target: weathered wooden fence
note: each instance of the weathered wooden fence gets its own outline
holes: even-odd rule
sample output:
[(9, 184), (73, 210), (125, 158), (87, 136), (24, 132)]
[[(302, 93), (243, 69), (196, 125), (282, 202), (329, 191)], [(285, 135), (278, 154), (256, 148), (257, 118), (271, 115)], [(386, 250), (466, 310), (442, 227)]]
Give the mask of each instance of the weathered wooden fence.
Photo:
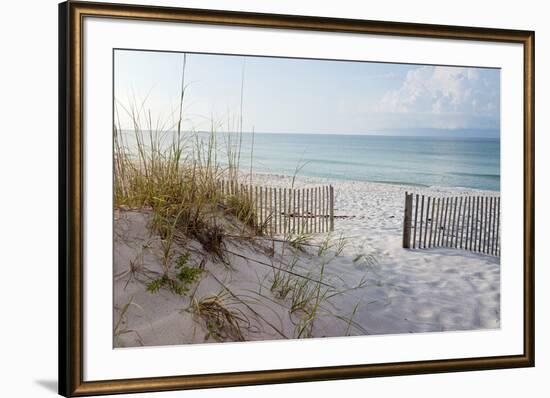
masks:
[(422, 248), (445, 247), (462, 249), (500, 256), (500, 242), (499, 238), (500, 222), (500, 197), (489, 196), (434, 197), (423, 195), (406, 193), (403, 229), (403, 248)]
[(242, 195), (248, 199), (252, 207), (256, 225), (262, 226), (263, 230), (270, 234), (307, 234), (334, 231), (334, 190), (331, 185), (308, 188), (282, 188), (243, 184), (233, 180), (221, 180), (218, 185), (222, 195)]

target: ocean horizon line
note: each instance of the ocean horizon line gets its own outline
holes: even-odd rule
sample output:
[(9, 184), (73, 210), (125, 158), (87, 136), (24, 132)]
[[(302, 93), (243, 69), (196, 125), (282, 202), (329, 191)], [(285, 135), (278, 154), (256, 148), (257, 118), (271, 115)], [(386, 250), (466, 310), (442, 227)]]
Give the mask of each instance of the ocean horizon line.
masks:
[[(388, 133), (382, 131), (364, 132), (345, 132), (341, 133), (335, 132), (301, 132), (271, 131), (213, 131), (217, 135), (227, 134), (266, 135), (290, 135), (323, 136), (340, 136), (347, 137), (351, 136), (356, 137), (361, 136), (394, 138), (419, 138), (442, 139), (474, 139), (500, 141), (500, 130), (486, 129), (464, 129), (456, 130), (434, 129), (425, 129), (432, 134), (414, 134), (413, 132), (419, 129), (409, 130), (405, 129), (399, 130), (384, 130)], [(467, 133), (480, 131), (489, 132), (499, 132), (498, 135), (492, 135), (488, 136), (480, 135), (469, 135), (467, 134), (461, 135), (457, 132)], [(213, 132), (206, 130), (185, 130), (181, 133), (211, 134)], [(141, 132), (153, 131), (157, 132), (177, 134), (177, 130), (168, 130), (164, 131), (158, 130), (141, 130)], [(133, 129), (121, 129), (125, 132), (133, 132)], [(435, 134), (435, 131), (442, 132), (442, 135)]]

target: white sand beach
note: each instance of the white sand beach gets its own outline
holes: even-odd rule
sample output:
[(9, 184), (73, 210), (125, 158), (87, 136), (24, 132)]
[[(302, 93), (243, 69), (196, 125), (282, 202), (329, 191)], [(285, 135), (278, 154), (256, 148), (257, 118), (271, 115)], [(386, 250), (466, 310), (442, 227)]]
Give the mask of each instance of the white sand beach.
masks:
[[(326, 244), (327, 234), (319, 234), (300, 249), (295, 249), (282, 242), (259, 238), (253, 244), (236, 236), (224, 239), (228, 265), (205, 254), (199, 242), (191, 242), (190, 246), (174, 248), (177, 253), (190, 252), (190, 263), (204, 270), (198, 283), (193, 284), (185, 295), (177, 295), (164, 288), (153, 294), (146, 290), (147, 283), (161, 272), (159, 252), (161, 248), (159, 236), (150, 232), (151, 212), (145, 210), (115, 209), (115, 334), (114, 347), (163, 345), (225, 341), (406, 333), (500, 328), (500, 266), (498, 257), (456, 249), (402, 249), (403, 210), (405, 191), (441, 196), (448, 195), (482, 195), (489, 192), (468, 189), (446, 188), (426, 188), (367, 182), (326, 180), (321, 178), (297, 177), (293, 185), (298, 188), (330, 183), (335, 187), (335, 230), (326, 250), (319, 250)], [(275, 187), (290, 187), (291, 177), (255, 173), (252, 183)], [(223, 303), (217, 314), (224, 319), (216, 322), (214, 314), (198, 311), (200, 301), (210, 303)], [(300, 294), (310, 300), (308, 312), (296, 307)], [(273, 288), (275, 278), (283, 285), (285, 281), (294, 286), (293, 292), (283, 292), (282, 287)], [(297, 292), (298, 281), (304, 281), (303, 291)], [(341, 235), (345, 237), (345, 245), (339, 246)]]

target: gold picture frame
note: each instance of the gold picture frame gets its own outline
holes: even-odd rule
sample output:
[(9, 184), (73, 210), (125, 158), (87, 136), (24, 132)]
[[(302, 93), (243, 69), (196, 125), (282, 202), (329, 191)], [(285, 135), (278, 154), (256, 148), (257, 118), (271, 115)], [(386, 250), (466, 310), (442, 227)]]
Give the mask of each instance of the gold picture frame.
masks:
[[(534, 133), (534, 32), (527, 31), (372, 21), (206, 10), (78, 2), (69, 1), (59, 4), (59, 182), (59, 393), (65, 396), (76, 396), (250, 385), (357, 378), (534, 366), (534, 314)], [(295, 369), (280, 369), (232, 373), (141, 378), (137, 379), (83, 381), (83, 272), (82, 263), (84, 238), (83, 233), (83, 174), (82, 165), (83, 137), (82, 124), (83, 74), (82, 70), (83, 44), (83, 20), (88, 17), (100, 17), (150, 21), (232, 25), (267, 28), (388, 35), (514, 43), (523, 45), (524, 89), (524, 149), (524, 218), (523, 299), (523, 355), (421, 361)]]

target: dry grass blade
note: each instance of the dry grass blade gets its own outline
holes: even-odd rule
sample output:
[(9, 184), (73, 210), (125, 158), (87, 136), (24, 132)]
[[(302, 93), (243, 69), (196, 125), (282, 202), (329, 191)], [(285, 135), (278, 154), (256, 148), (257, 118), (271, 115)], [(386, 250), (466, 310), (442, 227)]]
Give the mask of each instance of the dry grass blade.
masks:
[(227, 294), (222, 292), (216, 295), (194, 300), (192, 306), (194, 314), (204, 320), (207, 331), (205, 338), (206, 341), (211, 337), (219, 341), (244, 341), (245, 339), (241, 329), (243, 326), (249, 328), (251, 323), (243, 312), (237, 308), (232, 308), (227, 299)]

